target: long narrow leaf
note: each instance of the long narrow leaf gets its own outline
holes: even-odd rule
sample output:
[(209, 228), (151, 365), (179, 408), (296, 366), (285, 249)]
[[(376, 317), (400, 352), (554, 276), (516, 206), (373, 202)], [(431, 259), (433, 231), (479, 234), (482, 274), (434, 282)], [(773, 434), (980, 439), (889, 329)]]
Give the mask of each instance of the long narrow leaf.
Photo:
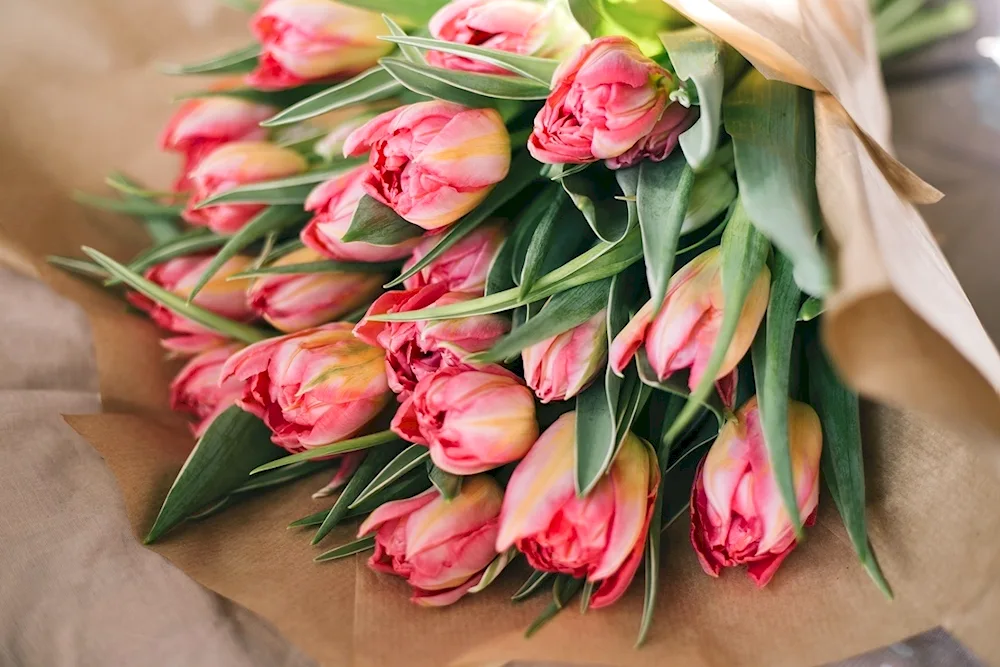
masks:
[(711, 168), (696, 174), (688, 202), (688, 207), (681, 229), (681, 235), (695, 231), (718, 217), (728, 209), (737, 196), (737, 187), (731, 175), (722, 168)]
[(381, 38), (400, 45), (406, 45), (426, 50), (434, 50), (461, 56), (477, 61), (500, 67), (548, 86), (559, 63), (557, 60), (520, 55), (494, 49), (427, 38), (410, 36), (409, 37), (394, 36)]
[(417, 79), (404, 77), (401, 72), (408, 72), (411, 76), (434, 81), (452, 88), (489, 98), (526, 101), (546, 99), (550, 91), (549, 86), (531, 79), (500, 75), (460, 71), (420, 64), (398, 58), (383, 58), (380, 63), (402, 83), (408, 86), (408, 82)]
[(249, 72), (256, 66), (261, 50), (260, 44), (255, 43), (192, 65), (183, 65), (165, 64), (160, 66), (160, 71), (168, 75), (221, 74), (235, 74)]
[(213, 258), (188, 296), (189, 304), (227, 261), (236, 255), (252, 243), (263, 238), (272, 232), (280, 231), (304, 219), (304, 214), (300, 207), (292, 206), (270, 206), (257, 215), (232, 236)]
[(557, 235), (557, 227), (562, 227), (561, 232), (566, 233), (565, 225), (560, 225), (563, 221), (559, 215), (566, 197), (557, 189), (553, 188), (554, 192), (544, 213), (539, 220), (525, 248), (519, 279), (520, 294), (522, 297), (530, 292), (547, 261), (555, 254), (553, 245), (557, 244), (560, 248), (572, 248), (573, 244), (564, 236)]
[(227, 279), (234, 280), (279, 275), (304, 275), (308, 274), (337, 272), (350, 273), (386, 273), (399, 268), (400, 262), (343, 262), (332, 260), (324, 260), (313, 262), (264, 267), (234, 274)]
[(108, 278), (109, 274), (97, 264), (89, 261), (76, 258), (66, 257), (55, 255), (50, 255), (46, 257), (47, 263), (78, 275), (97, 280), (103, 280)]
[(128, 265), (130, 270), (140, 273), (156, 265), (177, 257), (184, 257), (221, 247), (229, 240), (223, 236), (197, 229), (197, 234), (184, 234), (152, 248), (135, 259)]
[(226, 337), (250, 344), (263, 340), (268, 337), (266, 333), (248, 325), (236, 322), (187, 302), (184, 298), (171, 293), (96, 250), (85, 246), (81, 250), (109, 274), (145, 296), (176, 313), (208, 328)]
[(361, 492), (374, 478), (380, 470), (403, 449), (399, 444), (386, 447), (382, 447), (369, 452), (343, 490), (332, 508), (325, 518), (311, 541), (311, 545), (317, 545), (347, 516), (350, 506)]
[(584, 323), (606, 307), (612, 279), (603, 280), (579, 286), (553, 296), (548, 300), (539, 313), (501, 339), (490, 349), (470, 356), (466, 360), (471, 363), (489, 363), (498, 362), (521, 352), (525, 348), (558, 335)]
[(820, 417), (823, 433), (823, 447), (821, 459), (822, 472), (858, 557), (871, 578), (888, 598), (892, 597), (891, 589), (881, 570), (868, 538), (865, 511), (865, 488), (858, 397), (841, 382), (822, 349), (818, 339), (812, 339), (807, 346), (808, 352), (809, 399)]
[(179, 216), (184, 207), (180, 205), (169, 205), (141, 199), (133, 199), (127, 200), (102, 197), (78, 191), (73, 193), (74, 200), (80, 203), (103, 210), (138, 216)]
[(335, 560), (364, 552), (373, 548), (375, 543), (375, 536), (367, 536), (330, 550), (319, 555), (314, 558), (314, 562), (323, 562)]
[(362, 242), (374, 245), (391, 246), (419, 235), (423, 230), (416, 225), (410, 223), (401, 217), (391, 208), (366, 194), (362, 196), (354, 212), (349, 228), (345, 233), (342, 240), (346, 242)]
[(237, 407), (233, 406), (215, 418), (189, 455), (168, 492), (156, 519), (144, 542), (150, 544), (183, 521), (194, 512), (224, 497), (245, 482), (251, 469), (263, 462), (274, 458), (281, 451), (270, 442), (270, 431), (262, 421)]
[(397, 440), (400, 438), (390, 430), (387, 430), (318, 447), (280, 458), (258, 467), (251, 471), (252, 475), (301, 462), (352, 452), (359, 451), (383, 445)]
[(640, 164), (637, 192), (637, 213), (642, 236), (647, 278), (655, 315), (662, 305), (674, 267), (676, 253), (694, 182), (694, 173), (682, 156), (675, 153), (662, 162), (645, 161)]
[[(396, 42), (400, 52), (409, 62), (420, 64), (426, 64), (426, 60), (420, 50), (410, 45), (400, 43)], [(393, 37), (407, 37), (406, 32), (391, 18), (387, 14), (383, 14), (382, 18)]]
[(348, 170), (362, 163), (361, 159), (341, 160), (333, 166), (293, 176), (247, 184), (221, 192), (206, 199), (199, 204), (198, 208), (222, 204), (242, 203), (293, 204), (301, 205), (312, 190), (319, 184), (343, 174)]
[(403, 87), (387, 72), (377, 65), (346, 81), (308, 98), (291, 106), (261, 124), (266, 127), (294, 124), (332, 111), (353, 105), (382, 100), (397, 95), (403, 91)]
[(450, 102), (473, 108), (496, 108), (496, 100), (486, 96), (457, 87), (437, 76), (432, 76), (402, 58), (380, 58), (379, 65), (397, 81), (402, 87), (419, 95)]
[(429, 451), (426, 446), (413, 444), (405, 449), (384, 467), (358, 495), (356, 499), (350, 503), (349, 508), (353, 509), (397, 481), (402, 477), (426, 461), (429, 456)]
[(756, 382), (759, 414), (770, 465), (786, 510), (799, 540), (803, 537), (802, 519), (799, 512), (794, 483), (790, 447), (789, 422), (789, 391), (793, 341), (797, 319), (800, 292), (794, 281), (792, 264), (781, 252), (775, 252), (769, 301), (764, 325), (758, 333), (752, 348), (752, 358)]
[(724, 121), (727, 132), (732, 136), (737, 177), (741, 200), (753, 225), (772, 241), (793, 263), (796, 282), (803, 291), (813, 296), (823, 296), (830, 288), (832, 282), (829, 266), (816, 238), (820, 225), (815, 180), (815, 145), (812, 92), (783, 82), (769, 80), (752, 68), (724, 101)]
[(721, 121), (721, 108), (725, 82), (725, 74), (723, 61), (725, 45), (720, 39), (703, 28), (696, 26), (659, 34), (678, 77), (683, 80), (692, 82), (698, 94), (699, 120), (680, 136), (680, 145), (688, 163), (696, 170), (703, 168), (711, 158), (718, 144)]
[(344, 4), (350, 5), (374, 12), (388, 14), (408, 19), (417, 25), (426, 24), (440, 8), (447, 4), (448, 0), (408, 0), (404, 3), (397, 0), (338, 0)]

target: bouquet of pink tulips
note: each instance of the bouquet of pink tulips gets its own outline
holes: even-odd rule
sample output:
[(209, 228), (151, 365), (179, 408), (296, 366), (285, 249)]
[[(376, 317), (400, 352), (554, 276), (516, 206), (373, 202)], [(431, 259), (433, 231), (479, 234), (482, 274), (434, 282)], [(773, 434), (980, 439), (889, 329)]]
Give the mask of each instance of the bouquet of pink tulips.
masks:
[(659, 0), (625, 3), (565, 0), (265, 0), (251, 5), (251, 46), (173, 72), (219, 78), (186, 97), (159, 140), (182, 161), (171, 192), (151, 190), (118, 173), (108, 179), (118, 198), (79, 197), (87, 203), (134, 215), (146, 225), (155, 245), (125, 264), (87, 247), (87, 259), (52, 258), (53, 262), (118, 288), (163, 330), (163, 346), (186, 361), (171, 387), (172, 407), (191, 416), (197, 443), (167, 494), (146, 542), (252, 495), (327, 470), (314, 515), (287, 518), (320, 544), (337, 525), (358, 520), (357, 539), (319, 553), (323, 562), (369, 551), (371, 569), (405, 579), (420, 606), (454, 605), (490, 586), (510, 562), (523, 558), (532, 570), (514, 599), (548, 590), (552, 599), (531, 632), (579, 595), (584, 609), (613, 605), (632, 585), (645, 587), (639, 641), (647, 635), (657, 593), (660, 534), (670, 523), (690, 515), (690, 543), (708, 576), (743, 567), (758, 586), (767, 585), (806, 534), (822, 501), (837, 506), (859, 559), (882, 592), (891, 595), (868, 541), (857, 396), (840, 381), (818, 334), (826, 297), (836, 282), (817, 199), (813, 91), (766, 77), (724, 41)]

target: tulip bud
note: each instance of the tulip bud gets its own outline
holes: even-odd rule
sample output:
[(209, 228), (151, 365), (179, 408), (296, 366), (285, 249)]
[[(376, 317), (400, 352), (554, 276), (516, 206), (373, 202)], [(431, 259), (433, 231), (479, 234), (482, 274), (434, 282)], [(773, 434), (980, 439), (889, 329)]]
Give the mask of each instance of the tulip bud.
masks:
[[(735, 420), (727, 421), (700, 467), (692, 490), (691, 511), (691, 539), (704, 572), (717, 577), (722, 568), (746, 564), (749, 576), (761, 587), (768, 583), (782, 562), (796, 545), (795, 530), (786, 511), (769, 459), (761, 427), (757, 398), (753, 397), (737, 411)], [(822, 441), (820, 421), (814, 410), (804, 403), (789, 401), (789, 440), (795, 492), (800, 516), (806, 518), (806, 525), (814, 524), (819, 492), (819, 470)]]
[(239, 351), (226, 362), (222, 372), (223, 383), (234, 377), (242, 383), (242, 396), (237, 402), (240, 407), (262, 419), (272, 432), (272, 442), (293, 453), (346, 439), (354, 435), (383, 409), (391, 396), (387, 385), (382, 350), (354, 338), (349, 323), (333, 323), (317, 328), (262, 341)]
[[(474, 293), (481, 296), (484, 292), (488, 274), (506, 238), (506, 228), (502, 222), (498, 221), (490, 224), (482, 225), (461, 239), (430, 263), (404, 282), (406, 289), (417, 289), (433, 283), (445, 284), (449, 290)], [(441, 241), (437, 235), (428, 235), (415, 248), (411, 257), (404, 266), (404, 271), (421, 259)]]
[(386, 313), (409, 312), (433, 306), (442, 306), (462, 302), (476, 298), (474, 294), (463, 292), (449, 292), (445, 285), (433, 284), (417, 290), (387, 292), (377, 299), (355, 329), (355, 333), (361, 340), (384, 348), (389, 386), (400, 395), (400, 400), (406, 399), (421, 379), (444, 367), (472, 368), (464, 362), (464, 356), (488, 349), (509, 330), (509, 321), (501, 315), (481, 315), (450, 320), (423, 320), (412, 322), (376, 322), (368, 320), (372, 316)]
[[(230, 276), (248, 269), (252, 262), (251, 258), (239, 256), (228, 259), (193, 299), (193, 304), (232, 320), (245, 322), (253, 319), (254, 315), (247, 302), (246, 293), (250, 280), (227, 280)], [(215, 332), (180, 315), (138, 293), (129, 292), (127, 298), (132, 305), (148, 314), (151, 320), (163, 329), (186, 336), (167, 340), (169, 349), (177, 349), (183, 353), (191, 353), (207, 349), (222, 340)], [(174, 258), (150, 268), (144, 274), (147, 279), (175, 295), (187, 298), (213, 259), (210, 255), (194, 255)]]
[(213, 348), (194, 357), (184, 366), (170, 385), (170, 401), (172, 410), (187, 412), (198, 418), (198, 422), (192, 429), (196, 437), (200, 437), (217, 415), (233, 405), (241, 393), (242, 384), (233, 379), (220, 383), (221, 372), (224, 362), (242, 346), (231, 344)]
[(170, 119), (160, 139), (161, 147), (166, 150), (182, 153), (185, 157), (184, 165), (174, 187), (177, 192), (187, 191), (191, 186), (190, 174), (206, 156), (224, 144), (236, 141), (249, 141), (266, 140), (268, 132), (258, 124), (277, 113), (278, 109), (269, 105), (257, 103), (235, 97), (221, 96), (209, 96), (187, 100), (182, 104)]
[(611, 169), (627, 168), (638, 164), (642, 161), (647, 159), (656, 162), (662, 161), (670, 155), (679, 142), (679, 137), (697, 121), (698, 113), (695, 109), (689, 109), (679, 104), (669, 104), (651, 132), (637, 142), (627, 151), (619, 156), (606, 160), (605, 165)]
[(373, 511), (360, 527), (359, 537), (375, 532), (375, 551), (367, 563), (371, 569), (405, 578), (413, 590), (412, 602), (424, 606), (444, 606), (454, 603), (481, 580), (482, 572), (496, 556), (494, 548), (497, 531), (497, 520), (504, 493), (491, 477), (483, 475), (465, 478), (457, 497), (446, 501), (434, 487), (410, 499), (387, 502)]
[(380, 115), (349, 135), (344, 147), (345, 156), (358, 156), (370, 151), (369, 164), (365, 187), (369, 195), (392, 208), (404, 219), (425, 229), (432, 230), (451, 224), (476, 207), (508, 173), (511, 156), (510, 138), (501, 116), (494, 109), (470, 109), (450, 102), (429, 101), (406, 105)]
[[(539, 3), (528, 0), (454, 0), (443, 7), (432, 17), (429, 27), (432, 36), (440, 40), (489, 48), (512, 53), (546, 58), (561, 59), (587, 42), (589, 37), (573, 18), (564, 2)], [(428, 63), (435, 66), (457, 70), (506, 75), (511, 74), (508, 70), (473, 59), (437, 51), (431, 51), (426, 54)]]
[(255, 37), (261, 44), (262, 51), (257, 68), (247, 78), (248, 85), (265, 90), (278, 90), (299, 86), (308, 82), (352, 75), (374, 66), (380, 58), (392, 50), (393, 44), (377, 39), (387, 30), (379, 14), (329, 0), (266, 0), (253, 17), (250, 26)]
[(442, 369), (418, 382), (412, 396), (401, 404), (392, 423), (392, 430), (408, 441), (428, 446), (431, 459), (438, 468), (457, 475), (469, 475), (487, 471), (523, 457), (538, 436), (534, 399), (531, 392), (516, 375), (496, 365), (490, 365), (479, 370), (451, 367)]
[(501, 513), (497, 549), (500, 553), (514, 544), (525, 555), (530, 565), (537, 570), (567, 574), (599, 583), (591, 599), (591, 607), (598, 608), (610, 605), (623, 595), (634, 576), (641, 560), (659, 486), (660, 475), (656, 455), (648, 443), (629, 433), (620, 447), (609, 471), (585, 497), (577, 497), (574, 484), (576, 414), (571, 412), (563, 415), (544, 432), (515, 470), (507, 486)]
[(305, 210), (312, 212), (314, 216), (302, 231), (300, 237), (306, 246), (334, 260), (349, 262), (380, 262), (400, 259), (407, 256), (420, 240), (415, 238), (390, 246), (380, 246), (362, 242), (343, 242), (342, 238), (349, 228), (359, 201), (365, 193), (364, 184), (367, 172), (367, 166), (361, 166), (319, 185), (308, 196), (304, 205)]
[[(277, 274), (258, 278), (248, 292), (249, 303), (254, 311), (277, 329), (287, 333), (309, 328), (331, 321), (349, 313), (370, 302), (374, 297), (382, 292), (382, 285), (388, 276), (376, 273), (330, 271), (321, 273)], [(272, 266), (287, 266), (321, 261), (323, 256), (309, 248), (302, 248), (282, 257)]]
[(622, 36), (600, 37), (582, 47), (574, 56), (560, 65), (553, 78), (552, 92), (534, 120), (534, 128), (528, 143), (529, 152), (539, 161), (549, 163), (584, 163), (621, 156), (652, 132), (669, 104), (669, 95), (674, 84), (670, 73), (642, 54), (631, 40)]
[(605, 367), (608, 345), (607, 340), (606, 311), (602, 310), (586, 322), (560, 334), (524, 349), (521, 353), (526, 381), (543, 403), (566, 400), (579, 394)]
[(241, 141), (226, 144), (209, 153), (190, 174), (193, 193), (182, 215), (187, 222), (197, 226), (206, 226), (219, 234), (230, 234), (236, 232), (266, 207), (259, 204), (223, 204), (197, 208), (199, 203), (214, 195), (247, 184), (290, 176), (303, 172), (307, 169), (307, 163), (300, 155), (289, 149), (265, 142)]
[[(648, 301), (612, 342), (610, 356), (613, 369), (620, 374), (639, 348), (644, 346), (651, 366), (661, 381), (678, 371), (690, 368), (689, 385), (692, 390), (699, 384), (716, 342), (723, 317), (724, 303), (720, 249), (714, 248), (703, 253), (683, 267), (672, 277), (660, 313), (651, 321), (653, 303)], [(737, 329), (714, 380), (720, 381), (731, 373), (749, 349), (767, 308), (770, 286), (770, 273), (765, 265), (754, 282), (743, 305)]]

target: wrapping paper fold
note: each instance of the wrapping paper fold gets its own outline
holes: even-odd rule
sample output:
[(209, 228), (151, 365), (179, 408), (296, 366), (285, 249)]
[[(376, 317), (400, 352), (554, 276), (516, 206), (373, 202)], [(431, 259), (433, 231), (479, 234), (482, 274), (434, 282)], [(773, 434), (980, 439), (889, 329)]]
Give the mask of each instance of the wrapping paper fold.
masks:
[[(886, 603), (858, 565), (833, 507), (822, 500), (819, 525), (764, 592), (734, 572), (719, 583), (702, 575), (686, 543), (686, 519), (667, 532), (656, 625), (645, 649), (632, 649), (641, 608), (642, 586), (635, 585), (621, 605), (582, 616), (570, 610), (528, 642), (520, 634), (546, 602), (540, 599), (512, 607), (506, 598), (522, 582), (517, 572), (505, 574), (495, 586), (444, 611), (412, 608), (402, 583), (369, 572), (360, 559), (314, 566), (307, 536), (284, 530), (286, 522), (318, 510), (308, 493), (320, 480), (311, 480), (242, 503), (207, 521), (189, 525), (154, 548), (198, 581), (266, 617), (286, 636), (323, 664), (370, 666), (496, 665), (518, 658), (614, 665), (803, 665), (843, 658), (943, 623), (985, 658), (1000, 662), (1000, 638), (986, 629), (1000, 622), (1000, 590), (980, 585), (999, 578), (1000, 486), (996, 467), (982, 465), (984, 455), (996, 461), (1000, 421), (1000, 358), (913, 205), (934, 199), (936, 192), (892, 159), (887, 108), (863, 0), (667, 0), (671, 5), (730, 42), (767, 75), (815, 89), (820, 201), (839, 270), (839, 287), (828, 303), (825, 336), (845, 377), (869, 397), (969, 426), (975, 435), (961, 440), (906, 413), (881, 407), (865, 411), (872, 540), (898, 597)], [(0, 102), (4, 120), (0, 134), (0, 260), (77, 300), (90, 316), (105, 414), (69, 418), (70, 424), (102, 454), (119, 481), (136, 533), (144, 532), (191, 443), (179, 421), (167, 411), (166, 388), (171, 374), (150, 324), (128, 315), (114, 298), (45, 266), (44, 254), (74, 254), (85, 243), (124, 259), (144, 242), (133, 223), (81, 209), (68, 198), (71, 188), (97, 189), (102, 174), (119, 167), (150, 183), (169, 183), (172, 161), (157, 152), (154, 137), (167, 116), (169, 96), (199, 84), (156, 76), (157, 61), (193, 59), (247, 42), (242, 15), (199, 0), (170, 3), (136, 0), (126, 10), (111, 0), (41, 0), (10, 6), (0, 27)], [(327, 539), (330, 545), (351, 539), (348, 526)]]

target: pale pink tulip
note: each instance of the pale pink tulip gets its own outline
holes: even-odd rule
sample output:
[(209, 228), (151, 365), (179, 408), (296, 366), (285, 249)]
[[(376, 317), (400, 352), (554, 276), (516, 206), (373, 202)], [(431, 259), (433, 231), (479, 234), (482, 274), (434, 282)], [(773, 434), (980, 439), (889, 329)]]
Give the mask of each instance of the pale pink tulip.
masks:
[(497, 555), (494, 548), (497, 532), (497, 520), (504, 493), (491, 477), (483, 475), (465, 478), (457, 497), (446, 501), (434, 487), (410, 499), (388, 502), (372, 512), (359, 529), (359, 537), (375, 533), (375, 550), (368, 563), (373, 570), (400, 576), (413, 588), (412, 602), (424, 606), (445, 606), (456, 602), (481, 580), (483, 571)]
[(185, 159), (182, 169), (174, 185), (176, 191), (186, 191), (191, 187), (190, 174), (206, 156), (224, 144), (236, 141), (265, 140), (268, 135), (267, 129), (259, 126), (260, 122), (274, 115), (279, 109), (266, 104), (257, 103), (235, 97), (221, 96), (208, 96), (185, 101), (171, 117), (160, 138), (160, 144), (163, 149), (183, 154)]
[[(454, 0), (443, 7), (432, 17), (429, 26), (432, 37), (440, 40), (483, 47), (523, 55), (560, 59), (588, 41), (588, 36), (567, 11), (565, 4), (556, 2), (539, 3), (528, 0)], [(450, 69), (496, 74), (510, 74), (508, 70), (473, 59), (437, 51), (429, 51), (426, 56), (429, 64)]]
[(586, 163), (601, 159), (615, 158), (625, 153), (653, 131), (668, 105), (670, 92), (674, 84), (670, 73), (642, 54), (637, 45), (624, 36), (609, 36), (599, 38), (582, 47), (574, 56), (560, 65), (553, 78), (552, 92), (534, 120), (534, 128), (528, 142), (529, 151), (539, 161), (549, 163)]
[[(660, 380), (664, 380), (676, 372), (690, 368), (689, 385), (692, 391), (700, 382), (718, 336), (723, 316), (724, 300), (722, 285), (722, 269), (719, 248), (713, 248), (703, 253), (683, 267), (672, 277), (663, 305), (655, 319), (650, 318), (655, 306), (648, 301), (612, 342), (610, 360), (614, 371), (621, 373), (640, 347), (644, 347), (651, 366)], [(737, 329), (721, 365), (714, 379), (727, 387), (723, 396), (731, 393), (733, 382), (728, 377), (748, 351), (766, 311), (770, 286), (770, 273), (765, 265), (753, 284), (742, 309)]]
[(220, 234), (235, 233), (266, 207), (260, 204), (222, 204), (199, 208), (199, 204), (210, 197), (242, 185), (290, 176), (304, 172), (308, 166), (306, 160), (292, 150), (265, 142), (241, 141), (226, 144), (209, 153), (190, 174), (193, 192), (183, 213), (184, 220), (194, 225), (207, 227)]
[[(250, 268), (253, 259), (243, 256), (235, 256), (224, 263), (219, 270), (198, 293), (192, 301), (195, 305), (235, 321), (246, 322), (254, 319), (254, 314), (247, 301), (246, 293), (250, 280), (228, 280), (234, 275)], [(222, 339), (211, 330), (184, 317), (136, 292), (129, 292), (126, 296), (132, 305), (148, 314), (151, 320), (163, 329), (183, 336), (167, 339), (164, 343), (170, 349), (185, 354), (196, 353), (217, 345)], [(194, 255), (171, 259), (150, 268), (144, 274), (147, 279), (175, 295), (187, 298), (213, 259), (211, 255)]]
[(265, 0), (251, 20), (250, 29), (263, 48), (257, 67), (247, 78), (247, 83), (256, 88), (267, 90), (278, 90), (299, 86), (310, 82), (350, 76), (375, 65), (378, 59), (393, 49), (392, 44), (378, 39), (379, 35), (386, 34), (385, 24), (378, 13), (327, 0)]
[(596, 377), (604, 370), (608, 347), (607, 338), (606, 311), (602, 310), (586, 322), (556, 336), (545, 340), (522, 350), (521, 354), (523, 362), (525, 380), (543, 403), (566, 400), (577, 395)]
[(538, 435), (534, 398), (531, 392), (516, 375), (496, 365), (489, 365), (477, 370), (452, 367), (442, 369), (418, 382), (412, 396), (401, 404), (392, 423), (392, 430), (408, 441), (428, 446), (432, 460), (437, 467), (457, 475), (469, 475), (487, 471), (523, 457), (535, 441)]
[(226, 362), (222, 372), (222, 382), (235, 378), (242, 383), (242, 396), (237, 402), (243, 409), (261, 418), (273, 432), (272, 441), (293, 453), (346, 439), (356, 434), (383, 409), (391, 397), (386, 380), (382, 350), (368, 345), (354, 337), (349, 323), (333, 323), (317, 328), (262, 341), (239, 351)]
[[(439, 256), (404, 282), (406, 289), (416, 289), (434, 283), (445, 284), (450, 290), (483, 294), (489, 272), (506, 238), (507, 232), (505, 225), (499, 220), (479, 227), (461, 239)], [(440, 242), (440, 235), (427, 235), (414, 250), (411, 257), (404, 266), (404, 271), (421, 259)]]
[[(329, 271), (318, 273), (288, 274), (276, 274), (259, 278), (253, 284), (248, 293), (249, 303), (254, 312), (280, 331), (288, 333), (313, 327), (336, 319), (354, 311), (368, 303), (382, 292), (382, 285), (387, 279), (388, 275), (376, 273)], [(302, 248), (286, 255), (271, 266), (287, 266), (323, 261), (323, 256), (309, 248)]]
[(467, 355), (489, 349), (498, 339), (509, 331), (509, 321), (501, 315), (483, 315), (447, 320), (422, 320), (414, 322), (378, 322), (369, 320), (371, 316), (392, 313), (410, 312), (433, 306), (442, 306), (472, 300), (477, 295), (466, 292), (449, 292), (446, 285), (436, 283), (416, 290), (387, 292), (377, 299), (355, 329), (355, 334), (367, 343), (384, 347), (389, 386), (403, 399), (407, 398), (421, 379), (444, 367), (472, 368), (463, 361)]
[(407, 256), (419, 242), (418, 237), (390, 246), (380, 246), (362, 242), (344, 242), (342, 238), (349, 228), (359, 202), (365, 193), (364, 183), (367, 175), (368, 166), (360, 166), (355, 169), (319, 185), (309, 194), (304, 205), (306, 211), (312, 212), (314, 216), (301, 232), (300, 238), (305, 245), (334, 260), (348, 262), (382, 262), (400, 259)]
[(192, 429), (196, 437), (200, 437), (217, 415), (233, 405), (241, 394), (242, 384), (234, 378), (220, 384), (221, 371), (224, 364), (241, 346), (237, 344), (230, 344), (213, 348), (194, 357), (183, 367), (170, 385), (171, 410), (186, 412), (197, 418), (197, 424), (193, 425)]
[(508, 173), (511, 156), (510, 138), (501, 116), (494, 109), (470, 109), (450, 102), (430, 101), (412, 104), (381, 114), (351, 134), (344, 145), (345, 156), (357, 156), (370, 152), (365, 188), (368, 194), (392, 208), (403, 218), (425, 229), (432, 230), (451, 224), (476, 207)]
[(585, 497), (577, 497), (574, 485), (576, 413), (566, 413), (544, 432), (515, 470), (507, 486), (501, 513), (497, 550), (502, 552), (514, 544), (525, 555), (530, 565), (537, 570), (569, 574), (598, 584), (591, 599), (591, 607), (598, 608), (610, 605), (622, 596), (631, 582), (641, 560), (658, 490), (660, 475), (656, 455), (649, 444), (630, 433), (621, 446), (609, 471)]
[[(736, 418), (727, 421), (700, 467), (692, 492), (691, 507), (691, 539), (704, 572), (717, 577), (722, 568), (746, 564), (749, 576), (761, 587), (768, 583), (782, 562), (796, 546), (795, 531), (784, 505), (769, 459), (761, 427), (757, 398), (753, 397), (737, 411)], [(809, 405), (789, 400), (789, 439), (795, 494), (799, 513), (807, 525), (814, 524), (819, 492), (819, 469), (822, 446), (822, 433), (819, 418)]]
[(656, 162), (664, 160), (671, 154), (678, 144), (680, 136), (697, 120), (697, 112), (694, 108), (689, 109), (679, 104), (669, 104), (651, 132), (637, 142), (626, 152), (618, 156), (605, 161), (606, 166), (611, 169), (625, 168), (639, 164), (642, 160), (650, 160)]

